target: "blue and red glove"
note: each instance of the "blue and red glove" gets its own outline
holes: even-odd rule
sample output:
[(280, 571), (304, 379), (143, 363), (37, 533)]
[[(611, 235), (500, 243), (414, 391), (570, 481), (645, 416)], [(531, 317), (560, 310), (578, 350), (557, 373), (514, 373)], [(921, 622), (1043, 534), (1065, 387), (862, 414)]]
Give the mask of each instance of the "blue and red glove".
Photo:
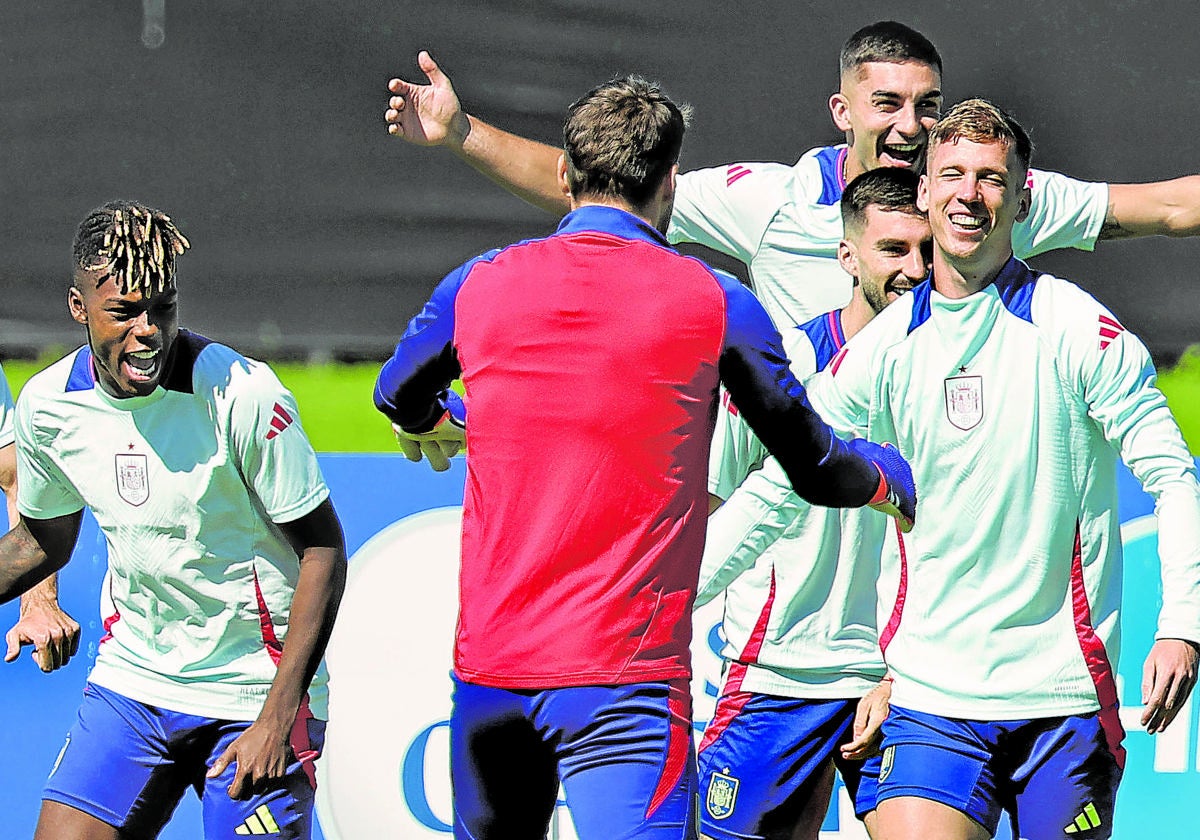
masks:
[(848, 442), (850, 449), (873, 463), (880, 473), (880, 482), (875, 494), (868, 503), (871, 507), (896, 518), (900, 532), (907, 533), (914, 527), (917, 501), (917, 495), (911, 467), (895, 447), (887, 443), (880, 445), (858, 438)]

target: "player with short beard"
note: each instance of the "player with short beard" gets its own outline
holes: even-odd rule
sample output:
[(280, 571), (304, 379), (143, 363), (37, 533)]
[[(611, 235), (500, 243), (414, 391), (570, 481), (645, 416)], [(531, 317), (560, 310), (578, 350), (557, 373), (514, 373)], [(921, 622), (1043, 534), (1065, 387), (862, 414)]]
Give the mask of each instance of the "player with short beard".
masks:
[[(885, 588), (879, 562), (887, 518), (868, 510), (836, 510), (808, 505), (792, 492), (784, 475), (730, 402), (718, 417), (709, 471), (709, 491), (723, 505), (710, 516), (697, 605), (724, 593), (725, 678), (713, 717), (699, 749), (702, 835), (715, 840), (815, 840), (827, 812), (835, 764), (859, 813), (874, 837), (874, 778), (863, 774), (863, 761), (875, 748), (890, 689), (878, 644), (876, 585)], [(850, 304), (785, 332), (785, 346), (795, 374), (803, 381), (832, 363), (841, 349), (880, 312), (927, 276), (930, 256), (930, 228), (917, 205), (917, 175), (891, 166), (866, 173), (850, 182), (840, 202), (847, 235), (839, 250), (839, 261), (856, 283)]]

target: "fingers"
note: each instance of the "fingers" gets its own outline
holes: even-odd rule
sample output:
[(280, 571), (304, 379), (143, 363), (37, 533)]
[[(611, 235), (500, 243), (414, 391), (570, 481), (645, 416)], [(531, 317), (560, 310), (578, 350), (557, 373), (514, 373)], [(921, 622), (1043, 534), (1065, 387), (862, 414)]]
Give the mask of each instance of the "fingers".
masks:
[(17, 628), (15, 626), (8, 631), (5, 638), (7, 647), (4, 661), (9, 664), (17, 659), (19, 655), (21, 646), (20, 637)]
[(402, 432), (397, 432), (396, 439), (399, 447), (407, 459), (413, 462), (419, 462), (422, 458), (422, 454), (421, 445), (418, 441), (406, 436)]
[(429, 54), (428, 51), (423, 50), (419, 52), (417, 57), (418, 65), (431, 84), (440, 87), (445, 86), (449, 86), (449, 80)]
[(219, 776), (235, 758), (236, 754), (230, 745), (212, 764), (206, 773), (206, 778), (211, 779)]
[(443, 451), (439, 441), (428, 439), (420, 441), (420, 450), (428, 460), (432, 469), (435, 471), (440, 472), (448, 470), (451, 465), (447, 456)]
[(41, 647), (35, 647), (33, 651), (32, 658), (42, 672), (49, 673), (55, 670), (65, 663), (65, 659), (60, 657), (57, 646), (49, 644)]
[(1156, 670), (1155, 679), (1141, 717), (1141, 723), (1149, 734), (1157, 734), (1163, 732), (1175, 718), (1186, 701), (1191, 689), (1190, 681), (1181, 675), (1169, 672)]
[(894, 504), (887, 501), (869, 505), (874, 509), (886, 514), (896, 520), (897, 526), (902, 533), (909, 533), (913, 529), (915, 521), (904, 515)]

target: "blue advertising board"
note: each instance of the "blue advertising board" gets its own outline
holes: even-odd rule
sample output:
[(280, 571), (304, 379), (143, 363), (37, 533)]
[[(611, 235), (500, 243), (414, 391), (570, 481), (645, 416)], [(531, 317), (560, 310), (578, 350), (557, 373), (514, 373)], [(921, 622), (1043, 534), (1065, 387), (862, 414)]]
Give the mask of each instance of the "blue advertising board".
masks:
[[(412, 838), (449, 836), (449, 800), (446, 760), (450, 649), (456, 606), (457, 532), (465, 468), (458, 458), (448, 473), (436, 474), (397, 455), (327, 455), (320, 458), (345, 530), (352, 570), (328, 658), (331, 694), (329, 739), (319, 772), (318, 815), (324, 840), (352, 840), (366, 836)], [(1124, 471), (1119, 489), (1125, 551), (1123, 637), (1119, 682), (1129, 758), (1119, 800), (1114, 837), (1186, 836), (1192, 827), (1187, 804), (1200, 795), (1199, 705), (1191, 701), (1166, 734), (1151, 737), (1139, 729), (1141, 666), (1152, 642), (1161, 592), (1152, 501)], [(105, 566), (104, 542), (88, 517), (74, 556), (60, 578), (60, 602), (84, 626), (80, 653), (68, 667), (47, 676), (39, 672), (27, 655), (0, 669), (0, 686), (7, 714), (0, 730), (0, 807), (5, 815), (4, 837), (31, 837), (36, 820), (41, 787), (71, 722), (102, 631), (96, 599)], [(719, 681), (720, 611), (717, 604), (697, 615), (695, 628), (696, 712), (700, 722), (710, 716)], [(866, 838), (840, 791), (821, 830), (825, 840)], [(199, 803), (188, 795), (162, 836), (166, 840), (200, 840)], [(574, 836), (567, 814), (560, 808), (551, 834), (563, 840)], [(0, 606), (0, 630), (16, 621), (16, 604)]]

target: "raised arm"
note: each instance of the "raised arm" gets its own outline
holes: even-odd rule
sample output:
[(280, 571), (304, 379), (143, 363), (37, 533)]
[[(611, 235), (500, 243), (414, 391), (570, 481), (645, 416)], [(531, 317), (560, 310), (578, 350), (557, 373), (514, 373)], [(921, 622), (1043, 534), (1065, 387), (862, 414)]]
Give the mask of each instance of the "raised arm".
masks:
[(209, 779), (219, 776), (230, 763), (237, 762), (237, 773), (227, 792), (234, 799), (248, 798), (261, 781), (281, 778), (286, 774), (290, 736), (293, 726), (305, 716), (304, 702), (308, 688), (325, 651), (345, 585), (346, 561), (342, 528), (331, 503), (327, 498), (316, 509), (294, 521), (278, 524), (299, 558), (300, 570), (288, 619), (288, 632), (277, 662), (277, 672), (263, 707), (255, 722), (231, 744), (207, 772)]
[(915, 515), (916, 498), (911, 469), (895, 449), (858, 439), (847, 442), (836, 435), (809, 404), (806, 391), (790, 370), (781, 339), (761, 304), (735, 279), (717, 272), (727, 299), (727, 327), (725, 347), (719, 363), (720, 376), (749, 425), (780, 464), (798, 496), (811, 503), (831, 507), (855, 507), (869, 504), (899, 519), (903, 530), (911, 529)]
[(1200, 174), (1163, 181), (1139, 184), (1113, 184), (1109, 186), (1109, 200), (1107, 213), (1099, 239), (1120, 239), (1156, 235), (1183, 237), (1200, 235)]
[(567, 197), (560, 188), (556, 175), (556, 168), (561, 149), (517, 136), (494, 127), (464, 112), (450, 80), (426, 51), (418, 53), (418, 63), (429, 84), (414, 84), (399, 78), (392, 78), (388, 85), (390, 96), (385, 119), (390, 134), (419, 146), (443, 146), (488, 178), (531, 204), (561, 216), (570, 210)]

